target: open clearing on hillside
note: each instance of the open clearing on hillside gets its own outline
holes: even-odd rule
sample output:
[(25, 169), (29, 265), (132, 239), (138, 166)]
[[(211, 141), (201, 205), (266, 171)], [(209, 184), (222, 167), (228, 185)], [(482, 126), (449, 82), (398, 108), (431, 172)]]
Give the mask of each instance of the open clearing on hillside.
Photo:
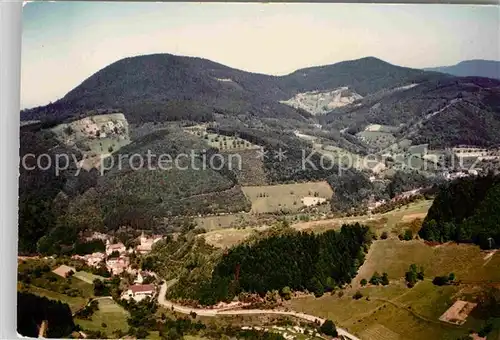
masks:
[(497, 269), (500, 265), (500, 253), (496, 253), (488, 260), (484, 260), (485, 253), (476, 245), (448, 243), (433, 247), (426, 244), (422, 241), (415, 240), (409, 241), (400, 241), (396, 239), (376, 240), (371, 246), (365, 261), (353, 282), (358, 282), (363, 278), (369, 279), (375, 270), (380, 273), (387, 272), (390, 279), (399, 279), (403, 277), (410, 264), (414, 263), (425, 268), (425, 277), (430, 278), (440, 275), (447, 275), (452, 272), (456, 275), (457, 279), (466, 282), (486, 281), (490, 280), (500, 282), (500, 273)]
[[(379, 235), (384, 231), (392, 233), (395, 238), (402, 230), (400, 223), (409, 219), (405, 216), (419, 214), (426, 214), (433, 201), (428, 200), (424, 200), (412, 203), (406, 207), (394, 210), (390, 212), (370, 216), (366, 215), (353, 217), (337, 218), (295, 223), (290, 226), (295, 229), (301, 231), (309, 230), (318, 233), (333, 229), (337, 230), (344, 224), (363, 223), (371, 227)], [(256, 227), (242, 229), (230, 228), (224, 229), (221, 223), (221, 228), (213, 229), (206, 233), (197, 237), (204, 237), (207, 242), (216, 247), (229, 247), (240, 243), (251, 235), (254, 230), (262, 231), (269, 227), (264, 224), (252, 224)], [(218, 221), (218, 215), (212, 217), (200, 218), (201, 223), (205, 223), (209, 225), (213, 225), (214, 221)], [(226, 217), (228, 222), (234, 219), (233, 215), (220, 216), (222, 222)]]
[(30, 285), (27, 289), (27, 291), (33, 294), (40, 296), (45, 297), (49, 299), (63, 302), (68, 304), (72, 312), (74, 312), (85, 306), (88, 300), (87, 298), (79, 297), (71, 297), (67, 295), (60, 293), (55, 292), (47, 289)]
[[(454, 340), (468, 334), (469, 329), (477, 329), (482, 322), (469, 316), (463, 325), (454, 325), (444, 322), (439, 319), (457, 300), (463, 299), (470, 285), (475, 287), (495, 282), (500, 282), (500, 254), (496, 253), (485, 261), (485, 252), (475, 245), (450, 243), (434, 247), (427, 245), (422, 241), (400, 241), (396, 239), (376, 240), (371, 246), (365, 262), (352, 283), (352, 287), (345, 288), (343, 296), (326, 294), (318, 299), (313, 296), (294, 298), (285, 304), (292, 309), (306, 313), (315, 313), (319, 316), (333, 319), (342, 327), (358, 335), (363, 339), (407, 339), (411, 340), (430, 339), (445, 339)], [(425, 279), (410, 289), (405, 286), (404, 275), (411, 263), (424, 267)], [(390, 280), (389, 286), (371, 286), (361, 287), (358, 282), (364, 278), (369, 280), (375, 271), (379, 273), (387, 272)], [(461, 285), (435, 286), (431, 281), (436, 275), (446, 275), (454, 272)], [(358, 290), (363, 294), (363, 298), (355, 301), (351, 296)]]
[(371, 170), (375, 172), (379, 172), (385, 168), (385, 164), (379, 160), (373, 159), (369, 157), (363, 157), (357, 154), (349, 152), (348, 150), (336, 146), (317, 143), (313, 143), (313, 147), (316, 152), (323, 155), (328, 159), (334, 160), (344, 166), (351, 167), (360, 170)]
[(198, 237), (203, 237), (207, 243), (215, 247), (222, 248), (228, 248), (236, 245), (240, 243), (256, 232), (263, 231), (268, 228), (265, 226), (260, 227), (240, 229), (230, 228), (212, 231), (204, 234), (199, 235)]
[(90, 284), (93, 284), (94, 279), (98, 279), (102, 281), (107, 280), (104, 277), (83, 271), (78, 271), (80, 272), (77, 272), (73, 275), (74, 277), (79, 279)]
[[(128, 328), (127, 320), (129, 313), (110, 298), (99, 298), (98, 303), (99, 309), (92, 315), (91, 320), (86, 320), (75, 318), (75, 323), (81, 326), (82, 328), (96, 331), (99, 330), (103, 331), (110, 337), (112, 337), (114, 331), (119, 330), (126, 332)], [(106, 324), (106, 327), (103, 327), (102, 323)]]
[(216, 148), (222, 151), (239, 151), (244, 150), (259, 149), (261, 146), (251, 143), (251, 142), (241, 138), (238, 136), (227, 136), (215, 133), (207, 132), (208, 124), (200, 124), (182, 128), (183, 131), (190, 134), (202, 139), (211, 147)]
[(76, 146), (83, 154), (83, 158), (80, 165), (87, 170), (91, 168), (100, 166), (101, 158), (106, 157), (126, 145), (130, 144), (129, 126), (125, 116), (121, 113), (115, 113), (113, 114), (95, 115), (71, 122), (58, 125), (51, 129), (60, 141), (69, 146)]
[(421, 200), (400, 208), (381, 214), (366, 215), (350, 217), (328, 219), (322, 220), (303, 222), (299, 222), (292, 225), (295, 229), (302, 230), (312, 230), (316, 232), (322, 232), (331, 229), (336, 229), (340, 228), (342, 224), (350, 224), (358, 222), (370, 226), (377, 234), (381, 234), (384, 231), (398, 235), (402, 227), (400, 223), (412, 221), (419, 217), (421, 218), (426, 216), (428, 210), (432, 204), (432, 200)]
[(275, 212), (283, 210), (292, 212), (297, 211), (306, 206), (302, 203), (302, 199), (306, 197), (316, 197), (323, 198), (327, 200), (332, 199), (333, 191), (329, 184), (325, 181), (319, 182), (311, 182), (291, 184), (274, 185), (264, 186), (243, 186), (242, 190), (247, 197), (252, 203), (252, 207), (251, 211), (254, 213), (262, 213)]
[(256, 222), (254, 217), (250, 215), (245, 213), (238, 213), (234, 214), (230, 214), (214, 216), (210, 216), (195, 218), (195, 221), (198, 227), (203, 228), (207, 231), (210, 231), (219, 229), (237, 227), (237, 226), (246, 225)]

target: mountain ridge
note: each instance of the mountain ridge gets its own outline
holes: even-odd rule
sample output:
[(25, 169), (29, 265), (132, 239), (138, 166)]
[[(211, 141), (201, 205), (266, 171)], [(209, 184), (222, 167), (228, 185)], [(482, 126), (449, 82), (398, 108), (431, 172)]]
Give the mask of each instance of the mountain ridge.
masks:
[(500, 79), (500, 61), (493, 60), (477, 59), (471, 59), (462, 61), (454, 65), (425, 68), (422, 70), (440, 72), (462, 77), (466, 76), (470, 76), (485, 77), (496, 79)]
[[(73, 116), (83, 111), (101, 109), (121, 109), (127, 115), (132, 117), (131, 121), (150, 121), (182, 119), (184, 114), (188, 116), (203, 106), (205, 111), (193, 120), (211, 120), (214, 112), (230, 115), (247, 114), (252, 116), (304, 120), (304, 113), (277, 101), (288, 100), (300, 92), (316, 90), (330, 90), (347, 85), (362, 96), (389, 87), (447, 77), (443, 74), (396, 66), (373, 57), (369, 57), (322, 66), (301, 69), (284, 76), (275, 76), (248, 72), (229, 67), (203, 58), (177, 56), (170, 54), (152, 54), (147, 55), (123, 58), (103, 68), (86, 79), (60, 99), (52, 104), (22, 111), (22, 120)], [(308, 72), (308, 77), (301, 76), (304, 72)]]

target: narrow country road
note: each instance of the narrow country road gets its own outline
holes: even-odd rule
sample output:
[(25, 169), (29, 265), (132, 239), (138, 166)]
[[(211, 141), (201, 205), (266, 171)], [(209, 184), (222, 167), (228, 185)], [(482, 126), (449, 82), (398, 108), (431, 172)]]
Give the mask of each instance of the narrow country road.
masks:
[[(234, 310), (208, 309), (193, 308), (180, 305), (167, 300), (165, 297), (168, 287), (172, 285), (176, 281), (170, 281), (169, 283), (165, 282), (161, 285), (158, 297), (159, 304), (167, 308), (184, 314), (188, 314), (194, 312), (198, 315), (210, 317), (214, 317), (218, 315), (240, 315), (263, 314), (273, 314), (294, 316), (295, 317), (312, 322), (319, 321), (321, 324), (326, 320), (316, 316), (292, 311), (269, 310), (263, 309), (248, 309)], [(350, 340), (362, 340), (343, 329), (337, 328), (338, 334), (345, 337)]]

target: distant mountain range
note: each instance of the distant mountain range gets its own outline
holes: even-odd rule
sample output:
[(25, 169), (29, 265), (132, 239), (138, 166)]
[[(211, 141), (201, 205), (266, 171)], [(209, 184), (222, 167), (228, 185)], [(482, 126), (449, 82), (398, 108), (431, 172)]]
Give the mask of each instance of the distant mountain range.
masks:
[(462, 77), (471, 76), (492, 78), (496, 79), (500, 79), (500, 61), (486, 60), (467, 60), (451, 66), (445, 66), (429, 68), (426, 68), (423, 70), (440, 72), (450, 74), (456, 76)]

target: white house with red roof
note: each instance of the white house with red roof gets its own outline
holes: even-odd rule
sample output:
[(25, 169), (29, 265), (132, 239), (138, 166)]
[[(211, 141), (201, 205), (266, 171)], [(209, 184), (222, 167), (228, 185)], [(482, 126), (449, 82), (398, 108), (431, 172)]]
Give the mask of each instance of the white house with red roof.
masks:
[(130, 286), (128, 290), (123, 293), (122, 298), (127, 300), (131, 298), (138, 302), (146, 298), (147, 297), (153, 297), (155, 294), (155, 290), (156, 292), (155, 286), (152, 284), (137, 284)]

